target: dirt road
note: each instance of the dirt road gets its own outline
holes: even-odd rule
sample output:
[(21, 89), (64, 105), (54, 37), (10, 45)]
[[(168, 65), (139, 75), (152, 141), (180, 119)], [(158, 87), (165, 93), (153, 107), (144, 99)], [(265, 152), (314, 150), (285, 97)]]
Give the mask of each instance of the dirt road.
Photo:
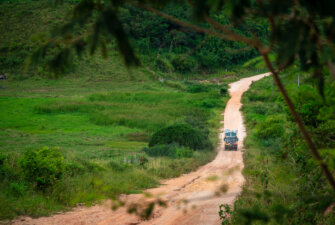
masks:
[[(159, 187), (152, 189), (146, 191), (152, 195), (166, 200), (168, 207), (156, 208), (151, 219), (144, 221), (133, 215), (127, 214), (125, 207), (121, 208), (116, 211), (111, 210), (110, 202), (107, 201), (104, 205), (97, 205), (89, 208), (83, 207), (77, 207), (73, 211), (60, 214), (49, 217), (43, 217), (36, 219), (26, 218), (22, 218), (13, 222), (15, 224), (43, 224), (62, 225), (66, 224), (77, 225), (87, 225), (91, 224), (108, 225), (124, 225), (128, 224), (155, 225), (201, 225), (220, 224), (218, 214), (219, 204), (232, 204), (241, 191), (241, 187), (244, 181), (242, 174), (243, 164), (242, 156), (243, 140), (246, 135), (241, 114), (239, 110), (241, 106), (241, 96), (249, 87), (251, 83), (270, 74), (266, 73), (242, 79), (230, 85), (229, 93), (231, 97), (226, 106), (224, 114), (224, 120), (219, 137), (220, 141), (216, 158), (211, 162), (201, 167), (196, 171), (177, 178), (166, 180)], [(223, 151), (223, 133), (224, 129), (238, 129), (239, 144), (239, 151)], [(141, 203), (149, 200), (141, 195), (129, 195), (123, 197), (126, 202), (134, 202)], [(225, 189), (223, 194), (222, 189)]]

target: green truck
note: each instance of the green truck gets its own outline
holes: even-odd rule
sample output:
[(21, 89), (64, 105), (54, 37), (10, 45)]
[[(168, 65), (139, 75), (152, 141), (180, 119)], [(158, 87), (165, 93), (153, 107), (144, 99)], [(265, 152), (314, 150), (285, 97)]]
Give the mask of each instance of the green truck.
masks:
[(225, 129), (225, 134), (224, 141), (225, 147), (224, 149), (225, 151), (229, 150), (233, 150), (237, 151), (238, 147), (237, 141), (238, 142), (237, 134), (237, 130), (235, 130)]

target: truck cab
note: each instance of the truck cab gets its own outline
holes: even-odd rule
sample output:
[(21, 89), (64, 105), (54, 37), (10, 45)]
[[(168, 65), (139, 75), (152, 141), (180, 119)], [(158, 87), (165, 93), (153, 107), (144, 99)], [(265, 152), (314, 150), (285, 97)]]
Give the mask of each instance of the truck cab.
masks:
[(238, 142), (237, 134), (237, 130), (234, 130), (226, 129), (225, 132), (224, 142), (225, 146), (225, 151), (229, 150), (233, 150), (237, 151), (238, 147), (237, 141)]

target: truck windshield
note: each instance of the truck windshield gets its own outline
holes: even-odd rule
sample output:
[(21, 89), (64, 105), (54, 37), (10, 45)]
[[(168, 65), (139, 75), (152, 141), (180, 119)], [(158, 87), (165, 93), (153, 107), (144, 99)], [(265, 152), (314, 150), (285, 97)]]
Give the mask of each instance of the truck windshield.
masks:
[(228, 137), (230, 136), (226, 137), (225, 136), (225, 141), (228, 142), (236, 142), (238, 140), (236, 136), (232, 137)]
[(236, 133), (232, 132), (229, 132), (224, 134), (226, 135), (224, 136), (229, 137), (236, 137)]

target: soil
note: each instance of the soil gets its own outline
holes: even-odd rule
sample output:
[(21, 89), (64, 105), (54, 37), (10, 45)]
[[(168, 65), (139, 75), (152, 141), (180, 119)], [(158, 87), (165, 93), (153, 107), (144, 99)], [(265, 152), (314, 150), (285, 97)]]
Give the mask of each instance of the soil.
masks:
[[(27, 217), (21, 217), (12, 222), (12, 224), (21, 225), (45, 224), (60, 225), (89, 225), (93, 224), (104, 225), (133, 225), (137, 224), (146, 225), (201, 225), (220, 224), (220, 220), (218, 214), (220, 204), (226, 204), (233, 205), (235, 200), (241, 192), (244, 181), (242, 170), (244, 166), (242, 157), (243, 151), (243, 140), (246, 134), (241, 113), (240, 111), (242, 94), (248, 89), (251, 83), (271, 74), (267, 73), (241, 79), (231, 84), (229, 91), (231, 97), (226, 106), (219, 136), (220, 143), (217, 150), (218, 154), (213, 161), (188, 174), (185, 174), (179, 177), (162, 181), (159, 187), (144, 191), (150, 193), (150, 197), (139, 194), (121, 196), (121, 199), (126, 202), (126, 206), (135, 203), (141, 205), (160, 199), (167, 203), (167, 207), (155, 207), (155, 208), (149, 220), (145, 220), (133, 214), (127, 214), (127, 207), (121, 207), (115, 211), (111, 210), (112, 201), (106, 201), (102, 204), (89, 207), (82, 206), (74, 208), (72, 211), (58, 214), (48, 217), (42, 217), (35, 219)], [(239, 138), (238, 145), (238, 151), (224, 151), (223, 139), (224, 129), (237, 129)]]

